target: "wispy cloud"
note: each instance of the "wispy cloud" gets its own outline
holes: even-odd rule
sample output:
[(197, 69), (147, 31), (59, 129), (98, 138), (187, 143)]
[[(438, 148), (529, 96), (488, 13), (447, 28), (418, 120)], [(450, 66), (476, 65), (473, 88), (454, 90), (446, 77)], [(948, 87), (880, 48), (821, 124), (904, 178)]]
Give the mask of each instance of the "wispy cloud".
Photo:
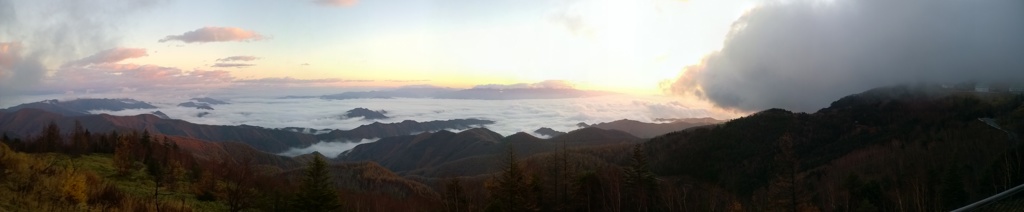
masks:
[(432, 80), (425, 80), (427, 79), (419, 80), (398, 80), (390, 79), (388, 80), (383, 80), (386, 82), (392, 82), (405, 83), (422, 82), (428, 82)]
[(568, 81), (562, 80), (547, 80), (542, 82), (534, 83), (529, 83), (507, 84), (491, 84), (479, 85), (472, 87), (475, 89), (571, 89), (576, 88), (574, 84)]
[(211, 66), (212, 67), (231, 68), (241, 68), (254, 66), (254, 64), (234, 63), (217, 63)]
[(291, 84), (298, 85), (325, 84), (331, 84), (347, 82), (373, 82), (373, 80), (347, 80), (336, 78), (307, 79), (300, 79), (289, 77), (281, 77), (277, 78), (266, 78), (243, 80), (239, 80), (235, 81), (235, 82), (253, 85), (287, 85)]
[(112, 49), (104, 50), (87, 57), (71, 62), (66, 63), (61, 67), (79, 66), (83, 66), (95, 64), (116, 63), (128, 59), (148, 56), (146, 49), (140, 48), (114, 48)]
[(358, 2), (358, 0), (314, 0), (315, 3), (321, 5), (325, 6), (338, 7), (348, 7), (355, 6)]
[(222, 62), (241, 61), (252, 61), (260, 59), (259, 57), (251, 56), (230, 56), (232, 57), (220, 58), (215, 61)]
[(159, 42), (178, 41), (189, 43), (225, 42), (236, 41), (256, 41), (265, 39), (264, 36), (253, 31), (235, 27), (204, 27), (178, 35), (171, 35), (159, 40)]
[(200, 88), (221, 87), (229, 85), (235, 79), (229, 72), (218, 70), (202, 70), (184, 71), (177, 68), (154, 65), (122, 64), (106, 63), (80, 67), (69, 67), (60, 69), (48, 80), (52, 88), (59, 92), (78, 90), (90, 90), (98, 92), (123, 90), (127, 88), (134, 90), (149, 90), (171, 88)]

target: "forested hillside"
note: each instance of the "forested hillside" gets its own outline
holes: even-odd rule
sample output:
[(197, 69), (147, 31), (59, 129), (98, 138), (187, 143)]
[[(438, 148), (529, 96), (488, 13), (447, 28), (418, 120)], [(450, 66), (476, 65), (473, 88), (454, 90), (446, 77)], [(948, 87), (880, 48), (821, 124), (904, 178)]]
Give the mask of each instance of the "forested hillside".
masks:
[[(68, 129), (51, 122), (29, 136), (3, 136), (0, 148), (0, 208), (17, 211), (62, 210), (117, 211), (279, 211), (331, 209), (346, 211), (933, 211), (954, 209), (1024, 183), (1019, 135), (1024, 129), (1024, 96), (1001, 93), (956, 92), (928, 86), (902, 86), (877, 89), (843, 98), (813, 114), (797, 113), (779, 109), (766, 110), (720, 124), (683, 129), (644, 141), (622, 131), (585, 128), (545, 140), (523, 133), (504, 136), (480, 127), (460, 132), (442, 131), (384, 138), (374, 143), (362, 144), (332, 160), (317, 153), (290, 158), (266, 153), (239, 142), (218, 142), (141, 130), (92, 132), (81, 122), (73, 122)], [(1010, 199), (999, 208), (1020, 201)]]

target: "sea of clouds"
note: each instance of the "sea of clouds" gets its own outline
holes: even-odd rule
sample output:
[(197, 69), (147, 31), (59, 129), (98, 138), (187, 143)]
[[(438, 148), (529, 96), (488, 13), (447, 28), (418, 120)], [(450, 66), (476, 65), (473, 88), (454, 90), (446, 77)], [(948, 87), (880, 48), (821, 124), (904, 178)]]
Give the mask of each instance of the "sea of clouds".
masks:
[[(299, 127), (318, 129), (337, 129), (346, 130), (375, 122), (390, 123), (411, 120), (422, 122), (440, 120), (473, 118), (491, 120), (497, 122), (485, 127), (502, 135), (509, 135), (519, 132), (531, 132), (541, 127), (548, 127), (561, 131), (570, 131), (577, 128), (576, 124), (581, 122), (590, 123), (607, 122), (623, 119), (629, 119), (651, 122), (658, 118), (696, 118), (705, 117), (728, 118), (724, 115), (716, 114), (704, 109), (688, 107), (681, 103), (668, 98), (646, 97), (607, 96), (601, 97), (566, 99), (507, 100), (468, 100), (411, 98), (330, 100), (315, 98), (245, 98), (227, 99), (231, 104), (211, 106), (216, 110), (207, 110), (175, 106), (182, 102), (149, 102), (160, 108), (116, 111), (91, 111), (95, 113), (106, 113), (114, 115), (133, 115), (149, 113), (158, 109), (173, 119), (180, 119), (194, 123), (214, 125), (250, 125), (271, 128)], [(390, 119), (366, 120), (359, 118), (342, 118), (344, 112), (359, 107), (375, 110), (385, 110)], [(202, 117), (196, 115), (204, 112), (210, 113)]]
[[(281, 95), (205, 95), (213, 98), (230, 102), (225, 105), (211, 105), (216, 110), (206, 110), (176, 105), (197, 96), (185, 95), (171, 96), (149, 95), (139, 95), (94, 94), (88, 95), (37, 96), (23, 99), (35, 101), (46, 99), (70, 100), (77, 98), (132, 98), (148, 102), (159, 109), (137, 109), (117, 111), (90, 111), (97, 114), (102, 113), (127, 116), (150, 113), (159, 110), (173, 119), (179, 119), (194, 123), (213, 125), (250, 125), (271, 128), (297, 127), (319, 129), (337, 129), (346, 130), (375, 122), (390, 123), (412, 120), (421, 122), (439, 120), (474, 118), (496, 121), (485, 127), (505, 136), (520, 132), (533, 133), (537, 128), (546, 127), (565, 132), (577, 129), (577, 123), (584, 122), (590, 124), (626, 119), (651, 122), (659, 118), (692, 118), (711, 117), (719, 119), (735, 118), (734, 114), (706, 109), (697, 105), (689, 105), (674, 97), (656, 96), (613, 95), (596, 97), (564, 99), (486, 100), (411, 98), (331, 100), (316, 98), (285, 98)], [(363, 141), (341, 142), (322, 142), (307, 148), (290, 150), (279, 154), (291, 156), (318, 151), (325, 155), (332, 157), (361, 143), (372, 142), (377, 139), (368, 139)], [(341, 118), (345, 112), (358, 107), (386, 111), (390, 119), (366, 120), (359, 118)], [(196, 115), (204, 112), (210, 113), (201, 117)]]

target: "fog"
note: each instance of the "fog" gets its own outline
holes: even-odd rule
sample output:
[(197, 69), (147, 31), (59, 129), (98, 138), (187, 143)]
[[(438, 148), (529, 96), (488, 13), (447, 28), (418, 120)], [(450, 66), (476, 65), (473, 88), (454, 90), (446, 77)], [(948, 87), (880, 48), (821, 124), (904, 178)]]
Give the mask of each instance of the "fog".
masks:
[(317, 143), (305, 148), (294, 148), (278, 154), (280, 155), (292, 157), (296, 156), (310, 153), (314, 152), (318, 152), (323, 155), (330, 158), (336, 158), (340, 154), (345, 151), (349, 150), (360, 144), (374, 142), (378, 139), (364, 139), (357, 142), (321, 142)]

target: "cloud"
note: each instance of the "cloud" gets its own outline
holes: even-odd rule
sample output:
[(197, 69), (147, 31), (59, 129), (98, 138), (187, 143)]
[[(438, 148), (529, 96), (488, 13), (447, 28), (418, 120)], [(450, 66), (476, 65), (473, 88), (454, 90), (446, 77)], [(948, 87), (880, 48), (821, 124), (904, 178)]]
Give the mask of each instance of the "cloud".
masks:
[(379, 139), (364, 139), (354, 142), (319, 142), (305, 148), (293, 148), (278, 154), (291, 157), (307, 154), (314, 152), (318, 152), (325, 156), (329, 158), (336, 158), (340, 154), (351, 149), (360, 144), (366, 143), (370, 143), (374, 142)]
[(391, 79), (389, 80), (383, 80), (386, 82), (393, 82), (404, 83), (421, 82), (428, 82), (432, 80), (423, 79), (425, 80), (399, 80)]
[[(220, 99), (231, 99), (232, 104), (221, 105), (203, 117), (195, 116), (202, 110), (174, 106), (195, 96), (180, 95), (168, 97), (162, 96), (145, 96), (143, 100), (158, 106), (160, 111), (173, 118), (201, 124), (218, 125), (250, 125), (271, 128), (298, 127), (317, 129), (350, 129), (375, 122), (371, 120), (338, 118), (346, 111), (353, 108), (362, 107), (374, 110), (386, 110), (391, 118), (377, 121), (388, 123), (412, 120), (421, 122), (439, 120), (474, 118), (492, 120), (496, 122), (485, 127), (505, 136), (520, 132), (531, 133), (542, 126), (565, 132), (577, 129), (576, 123), (585, 122), (590, 124), (613, 121), (626, 118), (640, 121), (651, 122), (658, 118), (682, 118), (713, 117), (721, 119), (732, 118), (737, 115), (716, 113), (703, 109), (698, 109), (676, 101), (674, 97), (605, 96), (580, 99), (555, 99), (504, 101), (484, 100), (461, 100), (418, 98), (362, 99), (355, 101), (328, 100), (316, 98), (278, 98), (281, 93), (269, 94), (245, 89), (232, 93), (220, 92), (204, 95)], [(296, 155), (317, 151), (332, 157), (343, 151), (354, 147), (354, 143), (322, 142), (308, 148), (294, 149), (283, 154)], [(152, 112), (153, 109), (118, 111), (96, 111), (115, 115), (133, 115)], [(367, 143), (373, 140), (362, 140)], [(311, 93), (307, 91), (298, 94)]]
[(251, 56), (230, 56), (232, 57), (221, 58), (216, 60), (216, 61), (221, 62), (242, 61), (252, 61), (260, 59), (259, 57)]
[(214, 67), (233, 68), (242, 68), (247, 67), (254, 66), (254, 64), (234, 63), (217, 63), (213, 65), (210, 67)]
[(63, 67), (76, 66), (84, 66), (94, 64), (112, 63), (116, 63), (127, 59), (148, 56), (146, 49), (140, 48), (114, 48), (112, 49), (104, 50), (87, 57), (75, 61), (69, 62), (64, 64)]
[(593, 36), (596, 31), (595, 27), (588, 24), (581, 15), (577, 14), (572, 14), (565, 12), (551, 16), (550, 21), (556, 24), (563, 26), (567, 30), (575, 35), (580, 36)]
[(843, 96), (876, 87), (909, 82), (958, 82), (970, 80), (1018, 83), (1024, 81), (1024, 38), (1024, 9), (1024, 1), (968, 1), (946, 0), (923, 2), (866, 1), (797, 1), (786, 3), (771, 3), (751, 11), (733, 25), (733, 29), (720, 51), (708, 55), (701, 64), (686, 68), (678, 79), (663, 85), (671, 93), (696, 96), (713, 102), (717, 107), (746, 111), (760, 110), (774, 107), (809, 112), (823, 107)]
[(42, 64), (38, 57), (31, 56), (25, 57), (23, 48), (21, 44), (17, 42), (8, 42), (4, 43), (0, 42), (0, 101), (6, 96), (17, 93), (36, 85), (45, 75), (47, 71), (46, 67)]
[(59, 69), (48, 81), (54, 92), (61, 92), (79, 90), (90, 90), (98, 92), (122, 90), (126, 89), (137, 90), (158, 90), (167, 89), (174, 90), (219, 87), (228, 86), (234, 79), (228, 71), (214, 70), (202, 70), (184, 71), (178, 68), (153, 65), (121, 64), (105, 63), (82, 67), (71, 67)]
[(507, 84), (492, 84), (478, 85), (473, 87), (473, 89), (574, 89), (575, 85), (569, 81), (561, 80), (547, 80), (542, 82), (534, 83), (529, 83)]
[(256, 41), (265, 39), (265, 37), (253, 31), (234, 27), (204, 27), (178, 35), (171, 35), (159, 40), (159, 42), (178, 41), (189, 43), (223, 42), (236, 41)]
[(315, 0), (315, 3), (319, 4), (319, 5), (335, 7), (348, 7), (355, 6), (358, 2), (358, 0)]
[(238, 80), (234, 82), (250, 85), (268, 85), (266, 86), (275, 85), (307, 85), (311, 86), (321, 84), (334, 84), (346, 82), (373, 82), (373, 80), (345, 80), (337, 78), (306, 79), (298, 79), (290, 77), (282, 77), (276, 78), (272, 77), (270, 78), (266, 78), (243, 80)]
[(122, 32), (118, 32), (118, 26), (133, 19), (133, 15), (155, 4), (156, 0), (124, 1), (113, 2), (98, 0), (86, 0), (61, 2), (59, 7), (54, 7), (50, 1), (26, 1), (0, 0), (0, 48), (4, 49), (0, 54), (0, 91), (0, 101), (7, 97), (34, 92), (53, 69), (51, 68), (72, 60), (81, 58), (88, 54), (118, 46), (119, 39)]

